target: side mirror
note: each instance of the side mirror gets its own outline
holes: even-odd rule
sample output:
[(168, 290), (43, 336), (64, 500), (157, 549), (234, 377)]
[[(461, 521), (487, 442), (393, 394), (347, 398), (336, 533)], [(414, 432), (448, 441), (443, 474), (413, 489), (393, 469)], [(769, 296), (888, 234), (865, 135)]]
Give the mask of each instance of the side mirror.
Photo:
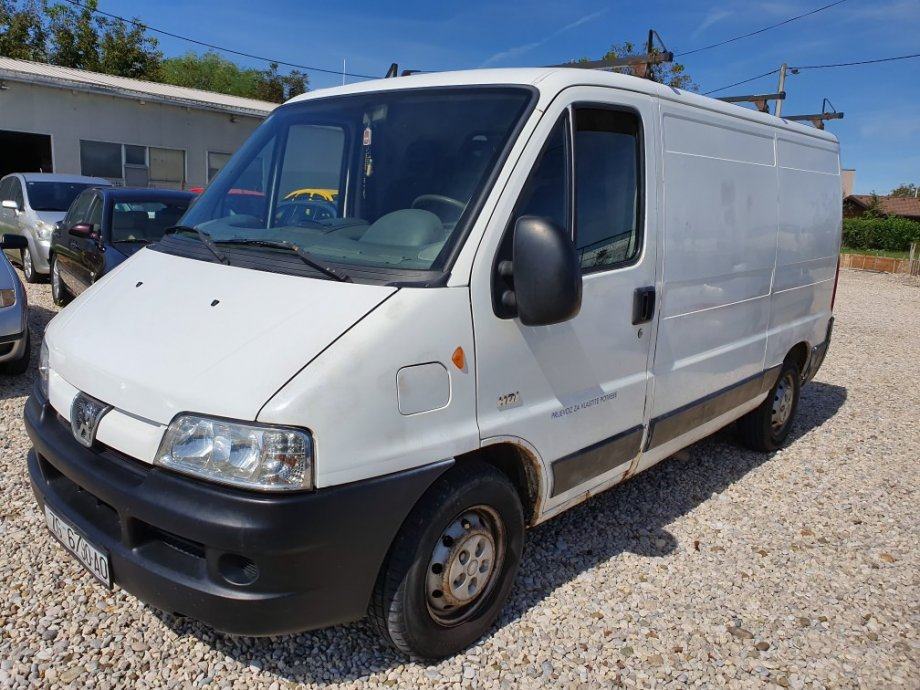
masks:
[(90, 238), (94, 235), (92, 225), (85, 223), (79, 223), (72, 226), (69, 231), (69, 234), (81, 238)]
[(28, 249), (28, 240), (22, 235), (4, 234), (0, 240), (0, 249)]
[(57, 232), (58, 231), (63, 229), (63, 220), (59, 221), (58, 221), (54, 224), (54, 228)]
[(19, 209), (18, 203), (14, 200), (10, 199), (2, 200), (2, 208), (11, 210), (18, 211)]
[(503, 306), (516, 309), (517, 315), (523, 324), (529, 326), (549, 325), (566, 321), (576, 316), (580, 310), (582, 294), (582, 280), (580, 263), (572, 242), (563, 230), (547, 219), (533, 216), (524, 216), (517, 221), (514, 232), (512, 262), (503, 261), (498, 266), (498, 270), (506, 282), (510, 282), (512, 289), (506, 290), (501, 297)]

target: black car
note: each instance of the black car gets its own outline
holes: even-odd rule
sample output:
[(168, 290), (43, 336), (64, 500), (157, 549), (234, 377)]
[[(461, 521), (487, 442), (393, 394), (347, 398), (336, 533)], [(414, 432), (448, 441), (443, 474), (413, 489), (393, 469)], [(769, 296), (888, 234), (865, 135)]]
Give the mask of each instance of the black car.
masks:
[(55, 304), (62, 306), (144, 246), (159, 241), (167, 228), (176, 225), (196, 195), (188, 192), (154, 189), (112, 188), (91, 188), (81, 193), (71, 205), (65, 218), (57, 224), (52, 236), (50, 251), (52, 293)]

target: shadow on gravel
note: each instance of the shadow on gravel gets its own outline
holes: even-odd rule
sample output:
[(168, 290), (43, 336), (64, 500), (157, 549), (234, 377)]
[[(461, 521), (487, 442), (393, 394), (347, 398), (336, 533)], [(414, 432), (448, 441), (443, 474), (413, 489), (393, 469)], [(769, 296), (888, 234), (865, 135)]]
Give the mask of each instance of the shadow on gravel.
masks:
[[(772, 455), (749, 452), (734, 442), (732, 426), (688, 448), (681, 456), (665, 460), (647, 471), (536, 528), (528, 534), (521, 569), (512, 595), (494, 629), (499, 629), (518, 619), (557, 589), (591, 568), (626, 551), (650, 558), (666, 556), (678, 548), (677, 540), (665, 527), (771, 459)], [(301, 634), (271, 638), (245, 638), (222, 635), (195, 621), (178, 618), (150, 609), (178, 635), (194, 637), (239, 662), (290, 681), (321, 684), (352, 681), (405, 664), (408, 659), (385, 647), (367, 621)], [(813, 381), (802, 390), (797, 420), (789, 444), (832, 418), (848, 398), (844, 387)]]
[(51, 319), (57, 312), (40, 306), (30, 305), (29, 314), (29, 324), (31, 339), (31, 358), (29, 370), (24, 374), (17, 376), (12, 376), (0, 373), (0, 401), (27, 396), (31, 392), (35, 378), (39, 358), (40, 348), (46, 326)]

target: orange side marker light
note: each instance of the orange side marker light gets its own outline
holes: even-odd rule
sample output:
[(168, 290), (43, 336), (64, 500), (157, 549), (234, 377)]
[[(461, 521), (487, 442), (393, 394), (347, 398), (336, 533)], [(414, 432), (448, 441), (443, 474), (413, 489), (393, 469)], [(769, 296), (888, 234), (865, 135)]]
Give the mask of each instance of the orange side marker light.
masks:
[(454, 351), (452, 355), (451, 359), (454, 365), (461, 371), (465, 369), (465, 355), (464, 351), (462, 347), (458, 346)]

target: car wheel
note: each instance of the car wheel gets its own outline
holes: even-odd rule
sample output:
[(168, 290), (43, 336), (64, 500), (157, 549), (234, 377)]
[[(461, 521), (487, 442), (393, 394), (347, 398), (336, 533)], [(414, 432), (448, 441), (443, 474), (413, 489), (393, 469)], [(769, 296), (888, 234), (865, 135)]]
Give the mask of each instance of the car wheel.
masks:
[(524, 534), (523, 512), (517, 491), (505, 475), (490, 465), (476, 461), (466, 461), (453, 467), (436, 481), (415, 507), (399, 532), (378, 577), (369, 611), (370, 618), (386, 640), (401, 652), (412, 656), (434, 659), (452, 655), (466, 648), (484, 635), (495, 621), (510, 592), (520, 563)]
[(53, 255), (51, 262), (51, 284), (52, 296), (54, 304), (60, 307), (64, 307), (70, 302), (72, 298), (67, 289), (64, 285), (60, 273), (59, 259)]
[(29, 283), (35, 283), (39, 282), (38, 274), (35, 270), (33, 259), (30, 249), (22, 249), (21, 257), (24, 279)]
[(0, 364), (0, 373), (7, 375), (12, 375), (16, 376), (24, 374), (29, 368), (31, 357), (31, 334), (27, 330), (26, 342), (24, 351), (19, 359), (8, 361)]
[(782, 366), (776, 381), (766, 398), (760, 406), (739, 419), (738, 426), (742, 443), (752, 450), (763, 452), (771, 452), (779, 449), (787, 439), (793, 425), (800, 395), (801, 381), (801, 374), (797, 365), (791, 361), (785, 361)]

